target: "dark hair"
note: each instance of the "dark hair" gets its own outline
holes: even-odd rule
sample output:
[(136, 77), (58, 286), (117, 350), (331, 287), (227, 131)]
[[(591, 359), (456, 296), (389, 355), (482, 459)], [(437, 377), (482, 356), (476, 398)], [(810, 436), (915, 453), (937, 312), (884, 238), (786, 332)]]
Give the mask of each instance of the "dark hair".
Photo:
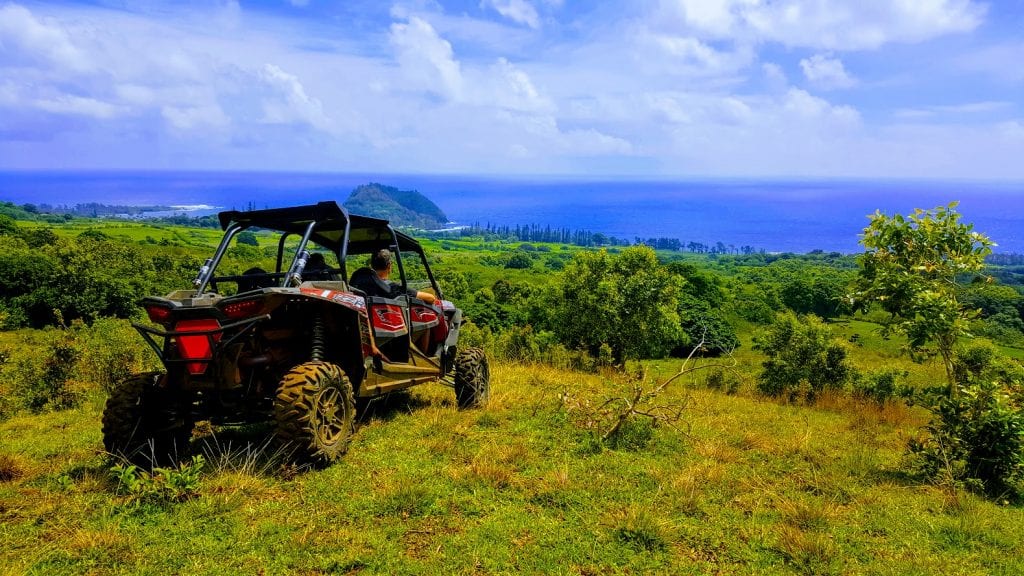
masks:
[(370, 265), (374, 270), (381, 271), (385, 270), (390, 266), (392, 254), (389, 250), (385, 248), (378, 251), (373, 254), (370, 261)]
[(307, 268), (324, 268), (328, 267), (325, 258), (323, 254), (318, 252), (313, 252), (309, 257), (307, 263)]

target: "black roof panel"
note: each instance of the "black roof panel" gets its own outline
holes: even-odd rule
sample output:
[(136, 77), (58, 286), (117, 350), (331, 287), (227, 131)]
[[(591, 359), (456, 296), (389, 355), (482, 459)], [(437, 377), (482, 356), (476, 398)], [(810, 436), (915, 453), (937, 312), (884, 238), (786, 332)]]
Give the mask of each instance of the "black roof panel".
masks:
[(325, 201), (314, 205), (309, 205), (248, 211), (225, 211), (218, 214), (220, 225), (225, 230), (233, 223), (248, 227), (255, 227), (302, 235), (311, 221), (317, 221), (311, 240), (338, 253), (344, 238), (346, 223), (350, 223), (348, 254), (368, 253), (393, 244), (397, 235), (400, 250), (422, 251), (418, 242), (404, 233), (392, 230), (387, 220), (352, 214), (334, 201)]

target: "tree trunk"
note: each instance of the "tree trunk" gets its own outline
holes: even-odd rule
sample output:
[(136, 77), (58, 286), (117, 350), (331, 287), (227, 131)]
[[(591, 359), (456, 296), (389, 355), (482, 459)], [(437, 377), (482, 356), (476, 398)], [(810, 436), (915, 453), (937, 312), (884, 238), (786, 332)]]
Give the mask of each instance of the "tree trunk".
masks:
[(943, 360), (944, 367), (946, 372), (950, 398), (956, 398), (958, 395), (958, 387), (955, 378), (953, 363), (955, 336), (949, 335), (943, 335), (938, 338), (939, 350)]

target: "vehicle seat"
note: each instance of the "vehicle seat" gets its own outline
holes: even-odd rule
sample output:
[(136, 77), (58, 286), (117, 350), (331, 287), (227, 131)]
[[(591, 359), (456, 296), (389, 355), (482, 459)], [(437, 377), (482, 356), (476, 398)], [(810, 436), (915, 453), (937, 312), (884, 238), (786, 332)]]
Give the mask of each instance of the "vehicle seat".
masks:
[(253, 267), (243, 272), (242, 276), (249, 277), (238, 281), (238, 293), (240, 293), (274, 286), (274, 280), (268, 276), (266, 271), (259, 267)]

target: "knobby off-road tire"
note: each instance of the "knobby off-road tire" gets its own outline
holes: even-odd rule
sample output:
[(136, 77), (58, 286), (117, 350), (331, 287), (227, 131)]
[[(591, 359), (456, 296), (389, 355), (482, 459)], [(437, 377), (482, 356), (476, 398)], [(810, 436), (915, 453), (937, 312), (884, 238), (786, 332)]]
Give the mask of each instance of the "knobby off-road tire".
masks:
[(183, 395), (157, 386), (164, 374), (156, 372), (133, 375), (117, 383), (108, 398), (102, 418), (102, 428), (104, 447), (109, 453), (126, 459), (133, 464), (146, 468), (176, 463), (185, 459), (190, 455), (190, 440), (194, 424), (189, 404)]
[(476, 348), (469, 348), (459, 351), (454, 363), (454, 387), (458, 408), (472, 408), (485, 406), (489, 398), (489, 383), (490, 377), (488, 361), (482, 349)]
[(337, 364), (315, 361), (299, 365), (293, 368), (282, 378), (274, 404), (277, 436), (290, 451), (293, 459), (300, 462), (316, 464), (326, 464), (346, 453), (354, 431), (355, 413), (355, 403), (352, 385), (344, 372)]

